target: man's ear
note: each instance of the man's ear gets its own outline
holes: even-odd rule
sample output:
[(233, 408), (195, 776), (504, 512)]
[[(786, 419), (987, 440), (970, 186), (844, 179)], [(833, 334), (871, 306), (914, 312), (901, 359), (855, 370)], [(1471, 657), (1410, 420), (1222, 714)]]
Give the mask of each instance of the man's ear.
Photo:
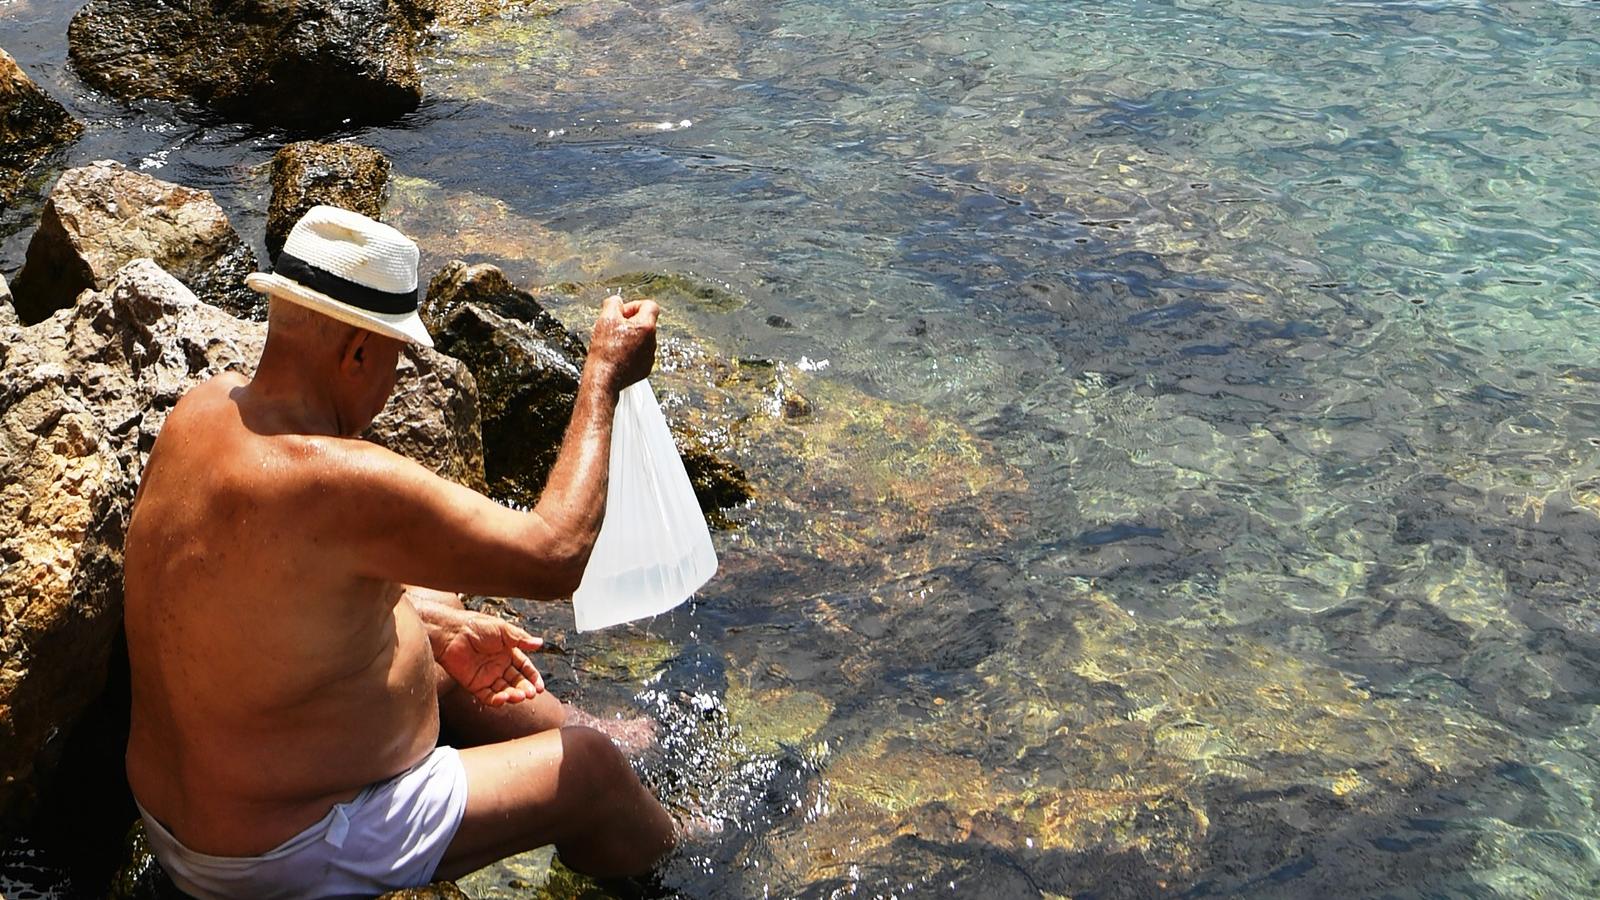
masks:
[(355, 329), (346, 342), (341, 356), (339, 369), (342, 375), (358, 376), (364, 373), (364, 368), (371, 354), (369, 343), (372, 333), (363, 329)]

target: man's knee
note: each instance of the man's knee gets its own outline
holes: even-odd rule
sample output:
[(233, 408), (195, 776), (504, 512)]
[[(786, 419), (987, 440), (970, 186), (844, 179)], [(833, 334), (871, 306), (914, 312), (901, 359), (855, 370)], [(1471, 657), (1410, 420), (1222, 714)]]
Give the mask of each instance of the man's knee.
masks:
[(571, 780), (575, 793), (587, 798), (597, 813), (612, 802), (631, 804), (635, 793), (641, 789), (634, 773), (626, 758), (610, 737), (595, 728), (579, 725), (570, 725), (560, 728), (563, 761), (561, 777), (563, 781)]

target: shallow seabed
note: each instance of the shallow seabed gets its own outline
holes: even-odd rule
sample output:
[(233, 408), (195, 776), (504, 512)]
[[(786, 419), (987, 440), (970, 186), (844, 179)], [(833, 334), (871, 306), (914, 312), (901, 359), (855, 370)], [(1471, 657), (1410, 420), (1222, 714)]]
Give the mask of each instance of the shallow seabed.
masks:
[[(549, 17), (517, 15), (437, 38), (424, 108), (398, 126), (351, 133), (395, 160), (394, 216), (423, 240), (429, 265), (465, 253), (535, 282), (594, 280), (636, 271), (684, 271), (721, 287), (738, 302), (679, 303), (665, 321), (724, 357), (768, 361), (812, 406), (739, 452), (765, 492), (718, 541), (725, 571), (690, 608), (629, 630), (570, 636), (566, 611), (528, 613), (570, 650), (550, 663), (555, 689), (603, 711), (648, 710), (663, 721), (666, 750), (647, 772), (674, 806), (720, 817), (725, 830), (672, 863), (662, 888), (689, 896), (1592, 896), (1600, 891), (1600, 732), (1600, 293), (1600, 20), (1591, 2), (889, 0), (588, 0)], [(266, 187), (260, 166), (286, 137), (206, 123), (166, 106), (123, 107), (88, 94), (65, 67), (64, 23), (75, 4), (0, 0), (0, 43), (93, 126), (70, 162), (113, 156), (216, 191), (243, 230), (260, 237)], [(535, 858), (484, 872), (470, 882), (488, 896), (526, 896), (546, 875)], [(0, 270), (14, 271), (26, 239), (27, 206), (1, 214)]]

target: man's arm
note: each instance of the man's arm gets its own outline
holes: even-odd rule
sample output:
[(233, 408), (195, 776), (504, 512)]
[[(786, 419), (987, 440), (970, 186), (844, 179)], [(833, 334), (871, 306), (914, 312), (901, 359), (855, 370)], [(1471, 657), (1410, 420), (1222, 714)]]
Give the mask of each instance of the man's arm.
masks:
[(532, 512), (513, 511), (391, 452), (364, 442), (341, 441), (327, 453), (331, 464), (320, 467), (306, 499), (336, 513), (316, 518), (328, 522), (323, 542), (330, 553), (349, 555), (345, 563), (359, 576), (464, 593), (549, 598), (569, 596), (579, 583), (603, 519), (613, 419), (619, 391), (647, 376), (654, 361), (656, 305), (648, 300), (625, 304), (615, 297), (607, 299), (594, 330), (571, 421), (542, 496)]

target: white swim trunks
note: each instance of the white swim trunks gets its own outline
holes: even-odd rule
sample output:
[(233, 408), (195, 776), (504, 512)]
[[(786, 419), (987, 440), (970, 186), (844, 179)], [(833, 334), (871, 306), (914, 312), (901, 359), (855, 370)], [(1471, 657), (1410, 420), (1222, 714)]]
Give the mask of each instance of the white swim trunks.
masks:
[(351, 801), (335, 805), (324, 818), (266, 854), (252, 857), (217, 857), (190, 851), (140, 805), (139, 809), (152, 850), (175, 885), (197, 900), (303, 898), (369, 897), (392, 890), (429, 884), (463, 818), (467, 796), (467, 775), (455, 748), (439, 747), (412, 769), (366, 788)]

